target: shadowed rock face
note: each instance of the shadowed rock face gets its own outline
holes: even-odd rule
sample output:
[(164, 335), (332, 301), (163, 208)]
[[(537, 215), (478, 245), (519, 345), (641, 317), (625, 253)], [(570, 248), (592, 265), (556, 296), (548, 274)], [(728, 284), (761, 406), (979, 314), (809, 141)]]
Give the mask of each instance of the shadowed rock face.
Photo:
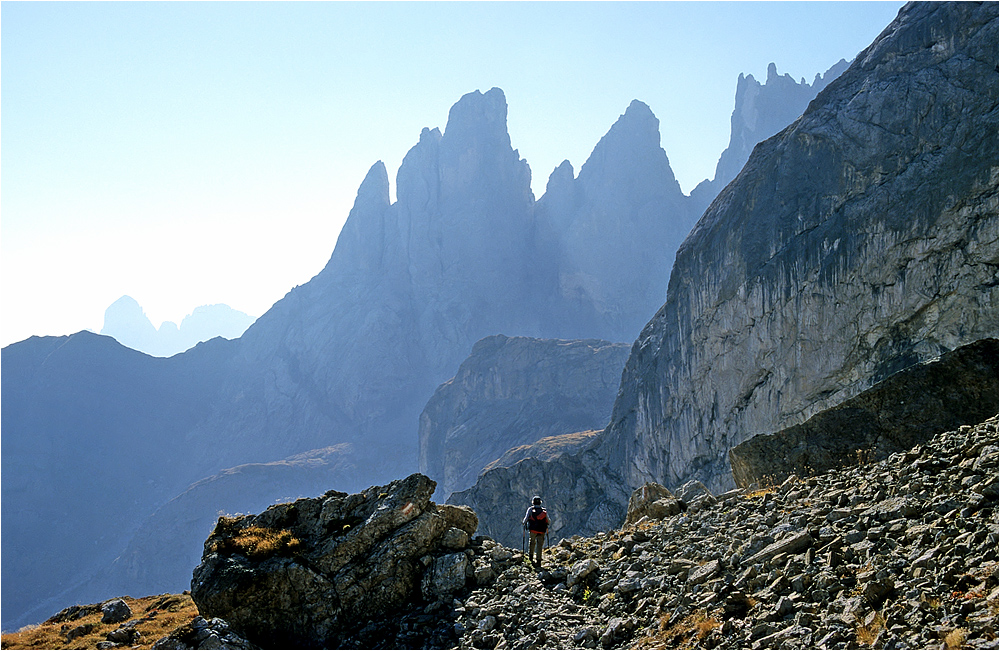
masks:
[(534, 443), (541, 438), (603, 428), (607, 425), (628, 351), (628, 346), (599, 340), (553, 340), (497, 335), (479, 341), (453, 378), (439, 387), (419, 418), (420, 471), (439, 480), (438, 494), (444, 497), (471, 486), (484, 468), (511, 448)]
[(905, 369), (840, 405), (815, 415), (807, 421), (771, 435), (757, 436), (731, 449), (729, 453), (735, 482), (742, 487), (765, 479), (779, 483), (792, 474), (806, 476), (857, 462), (860, 455), (872, 461), (882, 460), (892, 453), (907, 450), (941, 432), (958, 429), (962, 425), (975, 425), (998, 412), (998, 341), (989, 338), (944, 354), (939, 359)]
[(337, 648), (343, 631), (357, 631), (359, 622), (388, 615), (420, 599), (433, 602), (464, 588), (474, 573), (465, 550), (477, 526), (477, 516), (467, 509), (446, 505), (438, 506), (429, 500), (436, 484), (425, 476), (416, 474), (385, 486), (374, 486), (356, 495), (331, 491), (322, 496), (274, 506), (260, 514), (221, 519), (206, 543), (202, 563), (195, 569), (191, 584), (192, 597), (204, 618), (220, 617), (258, 643), (275, 648)]
[(453, 493), (447, 503), (468, 506), (481, 517), (481, 532), (504, 545), (518, 548), (522, 543), (522, 518), (534, 495), (541, 495), (550, 519), (549, 538), (552, 543), (575, 534), (591, 535), (599, 531), (607, 531), (621, 525), (624, 511), (619, 504), (620, 495), (609, 494), (615, 486), (601, 484), (594, 473), (589, 471), (588, 464), (594, 462), (585, 453), (574, 455), (563, 455), (552, 461), (545, 462), (535, 458), (527, 458), (507, 467), (494, 468), (485, 472), (470, 489)]
[(546, 259), (553, 261), (546, 300), (539, 305), (540, 310), (557, 318), (566, 338), (598, 337), (615, 341), (632, 341), (652, 312), (662, 303), (675, 251), (697, 218), (680, 189), (660, 143), (659, 122), (647, 105), (634, 100), (594, 149), (574, 180), (572, 167), (566, 161), (552, 173), (545, 194), (536, 207), (539, 248)]

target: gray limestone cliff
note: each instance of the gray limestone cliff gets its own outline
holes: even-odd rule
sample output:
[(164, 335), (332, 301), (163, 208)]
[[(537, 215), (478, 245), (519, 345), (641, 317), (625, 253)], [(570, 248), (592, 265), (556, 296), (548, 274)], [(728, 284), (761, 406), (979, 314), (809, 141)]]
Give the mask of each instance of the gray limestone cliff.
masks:
[(487, 464), (496, 460), (511, 448), (534, 443), (545, 437), (601, 429), (607, 425), (629, 349), (627, 345), (598, 340), (552, 340), (496, 335), (477, 342), (455, 376), (437, 389), (421, 414), (418, 427), (420, 471), (438, 481), (438, 495), (444, 496), (471, 486)]
[[(846, 400), (902, 369), (980, 339), (998, 337), (997, 143), (997, 14), (995, 5), (910, 3), (842, 75), (819, 94), (802, 117), (774, 137), (758, 145), (743, 171), (714, 201), (677, 253), (666, 301), (634, 343), (609, 427), (582, 454), (494, 470), (453, 501), (484, 506), (490, 490), (506, 486), (515, 494), (587, 494), (561, 516), (583, 524), (575, 533), (592, 532), (588, 520), (606, 521), (610, 509), (623, 519), (629, 491), (651, 480), (672, 488), (694, 478), (719, 491), (733, 485), (727, 450), (754, 435), (776, 432)], [(479, 513), (487, 532), (504, 513), (483, 508)]]
[(634, 487), (651, 479), (672, 487), (694, 477), (717, 489), (732, 486), (726, 451), (753, 435), (786, 428), (853, 396), (900, 369), (979, 339), (998, 336), (997, 251), (997, 5), (916, 3), (907, 5), (872, 45), (858, 55), (851, 67), (821, 92), (802, 117), (778, 135), (758, 145), (741, 174), (716, 199), (679, 250), (666, 301), (639, 336), (627, 365), (613, 418), (600, 447), (604, 459)]

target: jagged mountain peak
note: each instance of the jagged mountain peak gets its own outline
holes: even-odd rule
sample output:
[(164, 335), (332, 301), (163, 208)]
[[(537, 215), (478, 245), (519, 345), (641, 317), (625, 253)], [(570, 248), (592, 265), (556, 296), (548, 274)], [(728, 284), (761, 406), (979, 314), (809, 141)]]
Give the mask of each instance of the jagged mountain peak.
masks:
[(499, 88), (495, 87), (485, 93), (477, 90), (464, 95), (450, 109), (445, 134), (447, 138), (452, 139), (457, 137), (464, 138), (473, 136), (477, 139), (496, 139), (510, 143), (506, 122), (507, 116), (507, 104), (504, 92)]
[[(585, 186), (594, 182), (607, 186), (613, 183), (617, 191), (628, 194), (653, 192), (659, 194), (666, 192), (678, 196), (682, 194), (669, 163), (666, 153), (660, 145), (659, 121), (648, 106), (639, 100), (634, 100), (596, 145), (591, 155), (581, 168), (578, 180)], [(649, 175), (662, 177), (662, 182), (648, 188)]]
[(381, 267), (384, 250), (385, 227), (383, 223), (383, 216), (390, 205), (389, 182), (385, 164), (381, 160), (373, 164), (359, 187), (354, 204), (340, 233), (333, 253), (323, 273), (376, 273)]
[(556, 167), (550, 175), (546, 187), (546, 196), (553, 192), (559, 193), (561, 189), (571, 185), (575, 177), (574, 169), (569, 160), (564, 160), (561, 164)]
[(376, 203), (387, 207), (389, 204), (389, 184), (387, 171), (384, 162), (379, 160), (370, 168), (359, 188), (354, 206), (355, 211), (361, 204)]

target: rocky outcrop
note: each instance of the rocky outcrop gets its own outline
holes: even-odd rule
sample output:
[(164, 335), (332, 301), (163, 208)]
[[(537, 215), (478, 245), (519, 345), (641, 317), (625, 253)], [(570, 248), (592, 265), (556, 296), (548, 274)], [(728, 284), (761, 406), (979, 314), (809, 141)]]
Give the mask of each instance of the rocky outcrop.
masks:
[(552, 540), (576, 534), (589, 535), (620, 526), (624, 516), (623, 504), (629, 496), (614, 491), (623, 485), (619, 478), (602, 483), (590, 469), (597, 461), (585, 449), (582, 453), (560, 456), (550, 462), (529, 457), (508, 467), (497, 467), (485, 472), (472, 488), (454, 493), (448, 498), (448, 503), (468, 506), (480, 516), (480, 531), (504, 545), (519, 546), (522, 540), (522, 518), (534, 495), (542, 495), (550, 520), (549, 536)]
[(998, 354), (997, 339), (987, 339), (952, 351), (935, 360), (913, 366), (890, 377), (842, 404), (817, 414), (805, 422), (770, 435), (757, 436), (731, 449), (729, 453), (734, 479), (739, 486), (768, 482), (781, 483), (790, 475), (806, 476), (856, 462), (859, 456), (880, 460), (930, 439), (935, 434), (978, 423), (998, 411)]
[(417, 600), (431, 602), (449, 599), (476, 575), (467, 549), (479, 523), (474, 513), (460, 507), (434, 504), (430, 499), (436, 485), (427, 476), (416, 475), (354, 495), (331, 491), (322, 496), (273, 506), (258, 515), (221, 518), (206, 542), (202, 563), (193, 572), (191, 595), (202, 616), (222, 618), (256, 644), (281, 648), (340, 647), (345, 631), (356, 630), (358, 622), (395, 613)]
[(512, 448), (532, 444), (546, 437), (603, 428), (607, 425), (628, 351), (628, 345), (597, 340), (567, 341), (497, 335), (478, 341), (453, 378), (439, 387), (425, 407), (419, 421), (420, 471), (439, 482), (438, 495), (445, 498), (453, 492), (470, 487), (486, 467)]
[(695, 477), (714, 490), (733, 486), (727, 451), (753, 435), (781, 430), (852, 397), (903, 368), (998, 333), (997, 158), (997, 17), (994, 5), (913, 3), (812, 102), (805, 114), (785, 131), (758, 146), (740, 175), (716, 199), (679, 250), (666, 301), (634, 344), (610, 425), (596, 450), (631, 487), (652, 480), (671, 487)]
[(625, 526), (633, 525), (641, 519), (658, 520), (679, 513), (687, 508), (685, 503), (678, 499), (666, 488), (654, 482), (649, 482), (634, 491), (630, 498), (626, 513)]
[(763, 85), (751, 75), (740, 75), (737, 84), (734, 108), (731, 119), (731, 133), (729, 145), (720, 157), (713, 180), (704, 180), (691, 192), (691, 200), (695, 206), (695, 211), (699, 216), (720, 191), (734, 179), (743, 167), (757, 144), (775, 135), (796, 120), (820, 91), (847, 69), (848, 63), (842, 59), (823, 74), (817, 73), (811, 85), (803, 79), (796, 83), (789, 74), (779, 75), (775, 63), (769, 64)]
[(587, 447), (602, 430), (590, 430), (581, 432), (545, 437), (531, 444), (522, 445), (510, 449), (499, 458), (486, 466), (484, 472), (497, 468), (503, 468), (510, 467), (525, 459), (532, 458), (542, 461), (551, 461), (561, 456), (574, 453)]
[(189, 623), (175, 629), (170, 634), (155, 641), (151, 648), (158, 649), (186, 650), (191, 649), (252, 649), (257, 648), (244, 639), (233, 631), (228, 623), (218, 618), (207, 620), (203, 617), (197, 616)]

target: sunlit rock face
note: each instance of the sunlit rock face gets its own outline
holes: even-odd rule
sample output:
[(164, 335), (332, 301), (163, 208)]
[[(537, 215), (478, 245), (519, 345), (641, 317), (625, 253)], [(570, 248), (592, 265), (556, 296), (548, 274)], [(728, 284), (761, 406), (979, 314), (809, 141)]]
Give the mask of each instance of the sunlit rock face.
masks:
[(454, 377), (437, 389), (421, 414), (418, 433), (420, 445), (419, 471), (440, 479), (437, 494), (446, 498), (450, 493), (470, 487), (486, 466), (512, 448), (532, 444), (543, 438), (605, 428), (609, 419), (629, 347), (601, 340), (557, 340), (497, 335), (479, 340)]
[(850, 68), (826, 88), (790, 128), (758, 146), (740, 176), (719, 195), (678, 252), (666, 303), (644, 329), (628, 362), (612, 420), (600, 447), (609, 464), (635, 486), (651, 479), (672, 487), (694, 477), (717, 489), (733, 485), (726, 455), (729, 448), (755, 434), (780, 430), (855, 395), (899, 369), (979, 339), (997, 336), (997, 14), (992, 6), (909, 4)]
[(479, 522), (472, 510), (430, 502), (435, 483), (419, 473), (351, 495), (337, 491), (272, 506), (260, 514), (220, 518), (205, 544), (201, 563), (194, 569), (190, 595), (204, 616), (222, 618), (266, 648), (344, 648), (343, 637), (360, 629), (359, 623), (397, 613), (410, 604), (448, 600), (475, 580), (470, 537), (475, 533)]

